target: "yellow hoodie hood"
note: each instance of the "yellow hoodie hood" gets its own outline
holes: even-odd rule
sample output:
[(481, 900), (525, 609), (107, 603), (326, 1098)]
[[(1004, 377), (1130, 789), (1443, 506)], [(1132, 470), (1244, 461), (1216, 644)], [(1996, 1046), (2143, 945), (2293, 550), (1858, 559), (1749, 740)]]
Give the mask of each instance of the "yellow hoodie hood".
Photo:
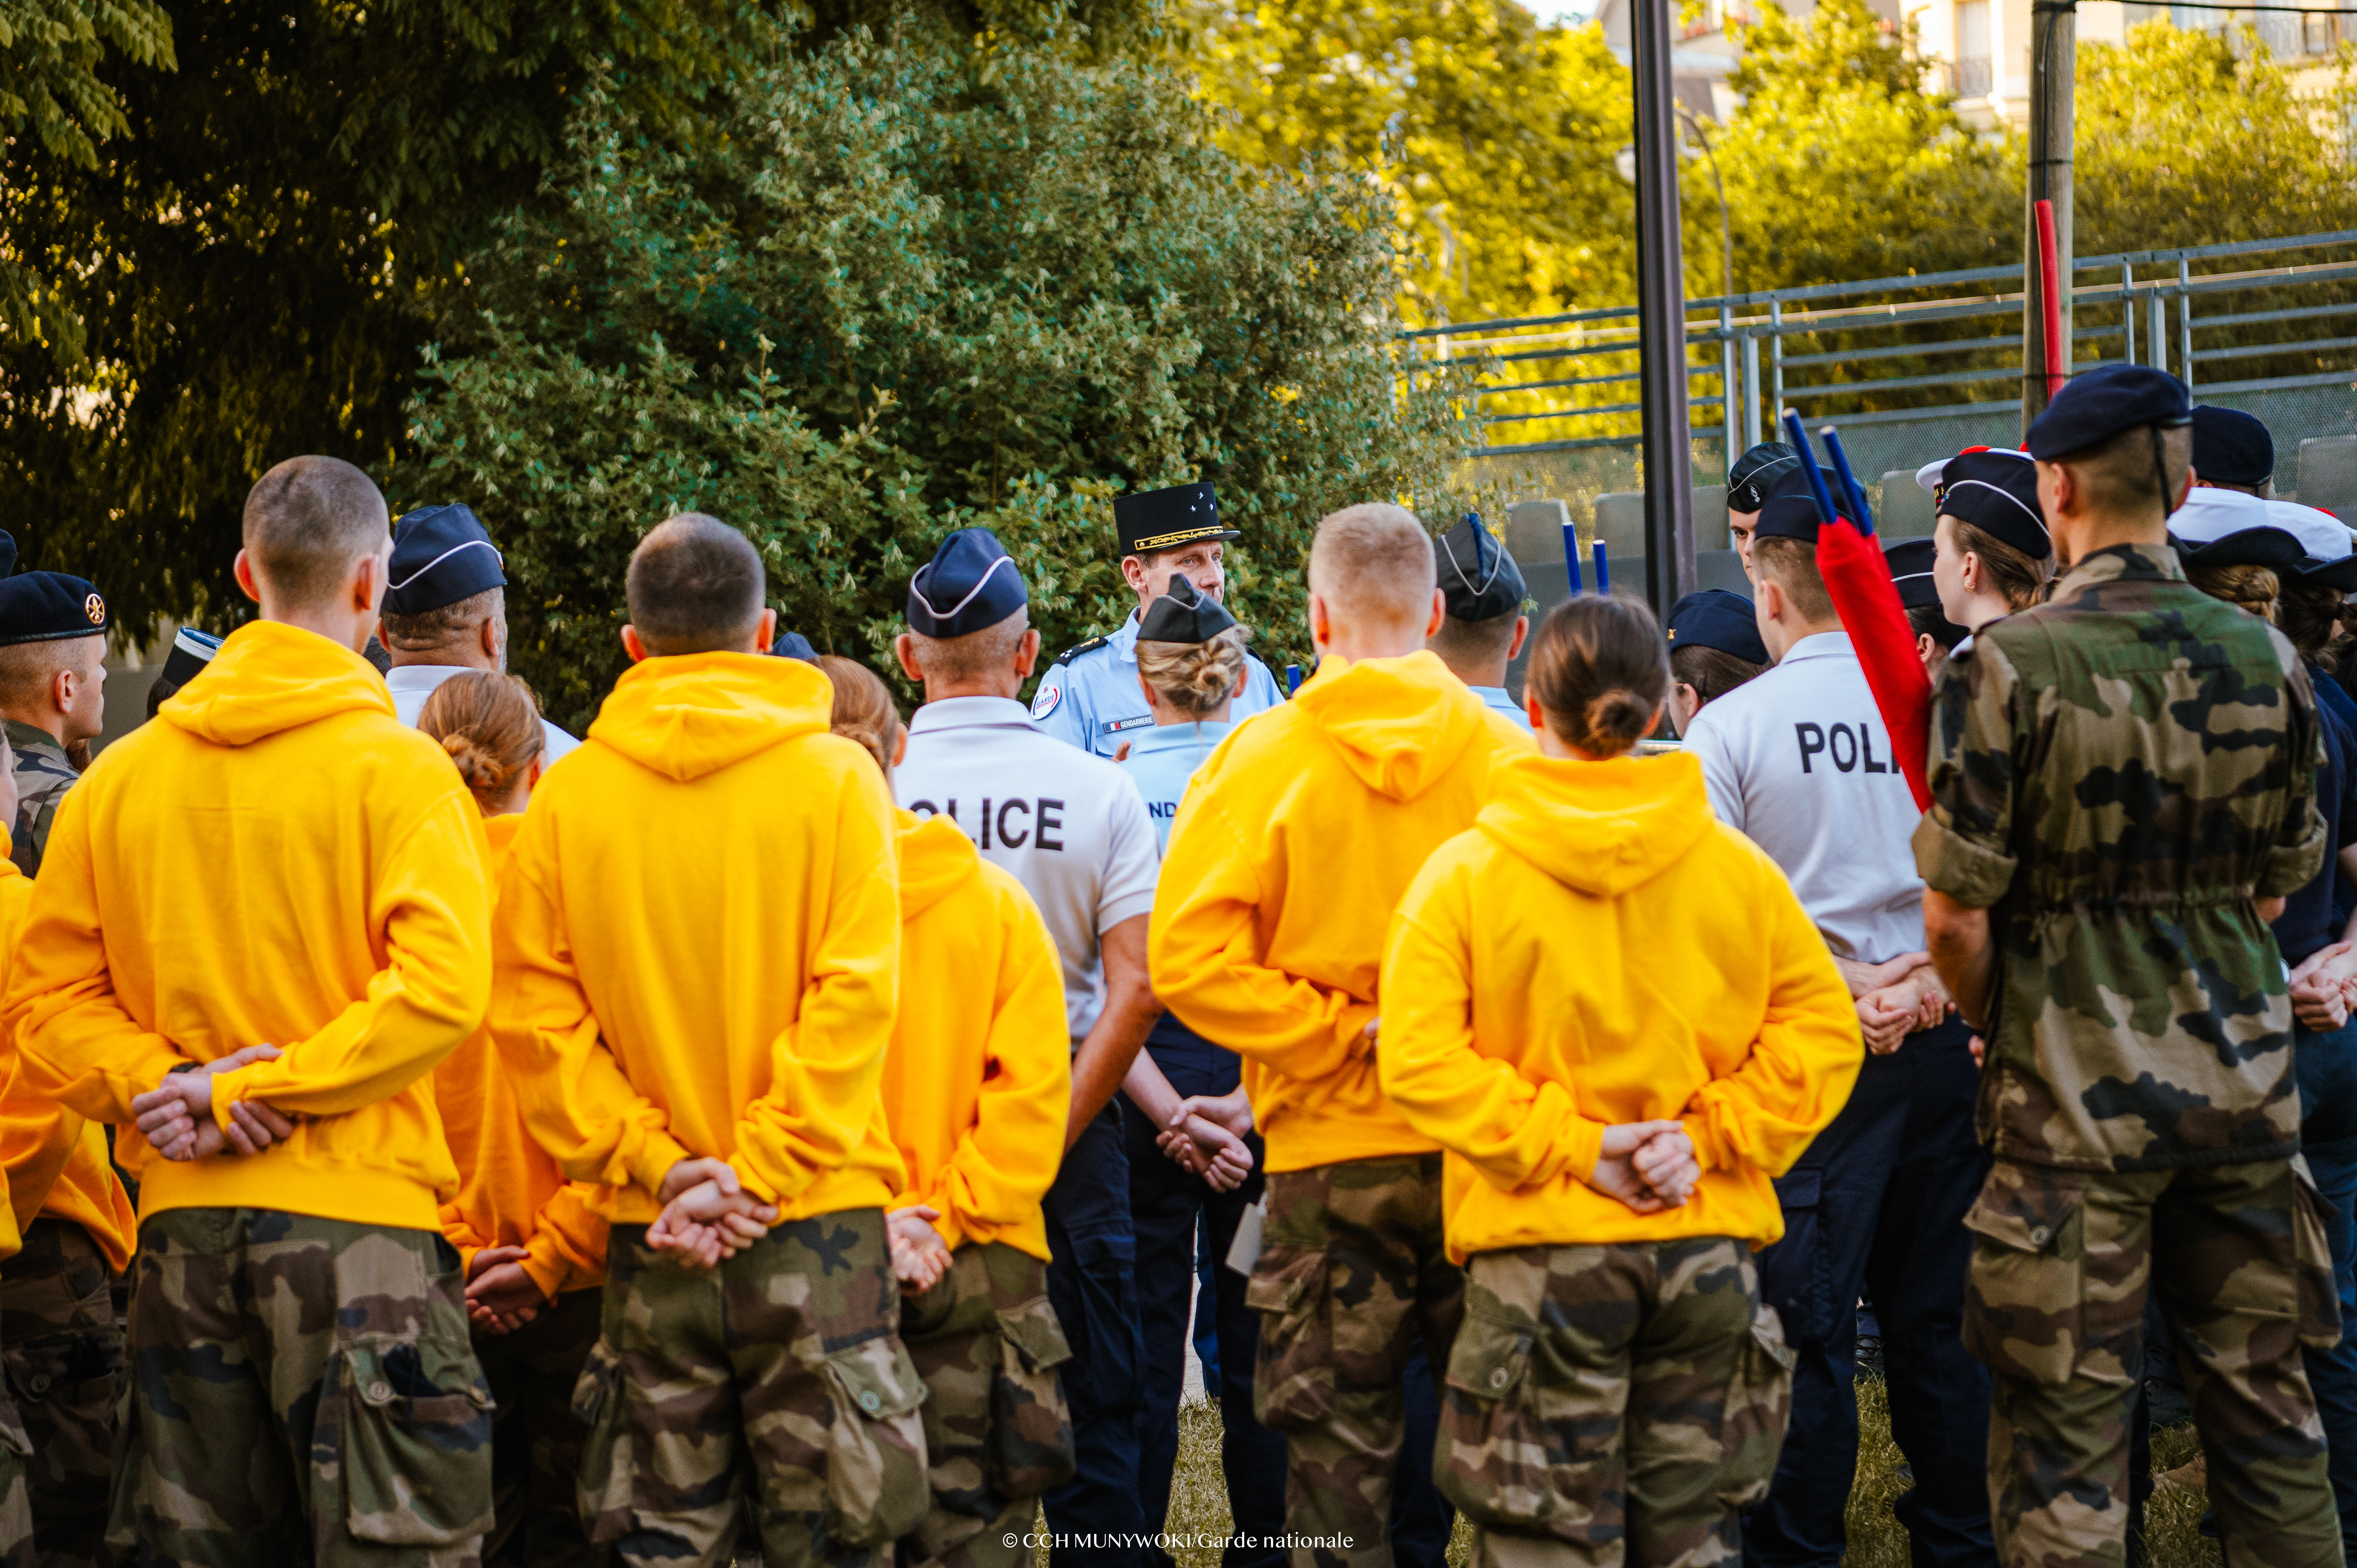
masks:
[(904, 924), (912, 921), (980, 874), (981, 859), (973, 841), (944, 813), (920, 820), (911, 813), (896, 808), (901, 908)]
[(679, 782), (689, 782), (718, 771), (789, 739), (829, 731), (833, 688), (823, 671), (801, 660), (730, 651), (645, 659), (625, 672), (605, 702), (588, 734), (636, 762)]
[(1536, 759), (1501, 771), (1493, 801), (1478, 817), (1480, 831), (1564, 885), (1592, 896), (1614, 897), (1649, 882), (1691, 853), (1714, 822), (1700, 768), (1675, 766), (1681, 760), (1624, 757), (1600, 762)]
[(178, 727), (221, 746), (244, 746), (326, 717), (351, 711), (373, 711), (393, 718), (396, 709), (382, 677), (362, 656), (312, 631), (274, 621), (253, 621), (231, 633), (202, 672), (159, 707), (157, 716)]
[(1483, 704), (1434, 654), (1426, 650), (1404, 658), (1348, 662), (1329, 657), (1294, 699), (1313, 727), (1333, 743), (1349, 770), (1367, 788), (1398, 802), (1417, 800), (1448, 776), (1477, 739), (1489, 736)]

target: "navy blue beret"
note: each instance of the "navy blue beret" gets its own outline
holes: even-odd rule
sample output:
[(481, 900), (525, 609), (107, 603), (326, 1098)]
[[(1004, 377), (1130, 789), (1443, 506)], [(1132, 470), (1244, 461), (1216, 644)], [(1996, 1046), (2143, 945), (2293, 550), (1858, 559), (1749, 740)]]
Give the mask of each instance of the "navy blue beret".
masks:
[(1754, 532), (1754, 539), (1779, 537), (1792, 538), (1813, 546), (1816, 542), (1819, 526), (1823, 519), (1813, 493), (1770, 495), (1760, 513)]
[(1239, 531), (1222, 526), (1211, 484), (1197, 483), (1118, 496), (1114, 502), (1116, 531), (1122, 556), (1145, 555), (1206, 540), (1226, 541), (1240, 537)]
[(1167, 593), (1156, 598), (1142, 615), (1137, 640), (1200, 645), (1238, 624), (1219, 600), (1199, 591), (1193, 582), (1182, 575), (1173, 575)]
[(2034, 559), (2043, 560), (2053, 553), (2039, 495), (2035, 465), (2003, 451), (1962, 453), (1944, 466), (1939, 511), (1973, 526)]
[(506, 584), (500, 554), (470, 509), (461, 503), (414, 510), (396, 521), (388, 585), (382, 602), (382, 613), (399, 616), (420, 616)]
[(1468, 513), (1453, 531), (1435, 542), (1437, 577), (1444, 595), (1447, 616), (1468, 622), (1486, 621), (1519, 613), (1527, 593), (1522, 572), (1501, 542), (1491, 535), (1476, 513)]
[(2265, 424), (2246, 412), (2212, 405), (2195, 405), (2191, 410), (2193, 467), (2198, 477), (2217, 483), (2257, 487), (2266, 484), (2272, 478), (2275, 461), (2273, 437)]
[(785, 629), (778, 634), (770, 650), (771, 655), (815, 663), (817, 652), (807, 638), (798, 632)]
[(1674, 604), (1665, 635), (1673, 650), (1686, 647), (1710, 647), (1753, 664), (1764, 665), (1770, 662), (1769, 654), (1760, 636), (1752, 602), (1741, 595), (1720, 589), (1707, 589), (1686, 595)]
[(2048, 460), (2070, 456), (2104, 442), (2126, 431), (2147, 426), (2177, 427), (2190, 423), (2190, 393), (2180, 379), (2151, 366), (2121, 364), (2100, 367), (2071, 379), (2030, 427), (2027, 446), (2034, 458)]
[[(107, 607), (92, 584), (85, 579), (56, 572), (35, 571), (0, 578), (0, 646), (87, 637), (104, 633), (111, 625)], [(0, 532), (0, 571), (13, 565), (17, 553), (13, 537)]]
[(1806, 482), (1798, 450), (1782, 441), (1758, 444), (1741, 455), (1728, 471), (1727, 508), (1733, 512), (1756, 513), (1782, 488), (1779, 481), (1796, 477)]
[(919, 569), (910, 581), (906, 613), (912, 631), (939, 639), (963, 636), (998, 624), (1028, 604), (1028, 590), (1018, 570), (993, 532), (985, 527), (954, 531), (942, 543), (931, 561)]

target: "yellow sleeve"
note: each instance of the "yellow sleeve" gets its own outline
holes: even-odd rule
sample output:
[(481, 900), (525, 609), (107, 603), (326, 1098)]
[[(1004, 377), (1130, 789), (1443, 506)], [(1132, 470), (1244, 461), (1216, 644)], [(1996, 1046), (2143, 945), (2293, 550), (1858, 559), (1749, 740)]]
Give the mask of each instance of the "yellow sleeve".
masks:
[(598, 1186), (640, 1186), (652, 1196), (672, 1166), (692, 1155), (669, 1132), (667, 1114), (634, 1089), (601, 1037), (568, 945), (562, 904), (538, 874), (551, 829), (545, 813), (527, 812), (500, 881), (493, 934), (499, 991), (491, 1005), (491, 1030), (502, 1060), (516, 1079), (525, 1126), (569, 1178)]
[(386, 846), (373, 878), (371, 926), (382, 932), (387, 962), (371, 980), (364, 993), (308, 1038), (279, 1044), (281, 1056), (215, 1076), (211, 1108), (225, 1130), (234, 1101), (261, 1100), (283, 1112), (328, 1117), (382, 1102), (423, 1077), (480, 1026), (491, 985), (490, 890), (485, 866), (489, 850), (479, 813), (454, 777), (447, 789), (380, 824)]
[(438, 1221), (444, 1237), (460, 1255), (460, 1272), (462, 1279), (470, 1276), (474, 1256), (490, 1242), (476, 1231), (457, 1204), (442, 1204), (438, 1211)]
[[(5, 1085), (0, 1085), (0, 1167), (5, 1167), (9, 1203), (18, 1232), (37, 1217), (89, 1123), (83, 1116), (32, 1091), (17, 1065), (14, 1047), (0, 1051), (5, 1060)], [(12, 863), (0, 859), (0, 964), (8, 963), (20, 948), (35, 886)], [(0, 846), (6, 843), (5, 828), (0, 828)]]
[(1421, 871), (1391, 921), (1383, 966), (1382, 994), (1387, 999), (1377, 1060), (1383, 1092), (1415, 1129), (1465, 1159), (1493, 1185), (1508, 1191), (1570, 1173), (1584, 1180), (1595, 1171), (1605, 1124), (1581, 1115), (1560, 1083), (1533, 1084), (1509, 1061), (1481, 1055), (1473, 1045), (1469, 871), (1448, 861), (1445, 846)]
[(1845, 1105), (1862, 1067), (1864, 1047), (1856, 1008), (1822, 939), (1780, 871), (1760, 855), (1759, 883), (1751, 903), (1767, 930), (1771, 967), (1770, 995), (1759, 1039), (1738, 1070), (1698, 1090), (1683, 1119), (1704, 1171), (1751, 1166), (1772, 1176), (1784, 1175)]
[(1004, 937), (985, 1058), (986, 1065), (974, 1127), (960, 1136), (931, 1192), (905, 1195), (894, 1207), (928, 1203), (942, 1215), (934, 1226), (952, 1250), (968, 1237), (968, 1220), (1000, 1230), (1023, 1223), (1041, 1204), (1060, 1168), (1071, 1100), (1071, 1061), (1060, 956), (1035, 906), (1020, 888), (1003, 889), (998, 899)]
[(37, 1100), (55, 1101), (91, 1119), (119, 1123), (133, 1121), (130, 1101), (155, 1089), (170, 1071), (193, 1063), (169, 1039), (139, 1025), (124, 1005), (113, 985), (102, 931), (88, 825), (89, 785), (67, 790), (53, 822), (22, 936), (15, 950), (6, 1004), (7, 1027), (20, 1053), (24, 1092)]
[(569, 1183), (556, 1190), (538, 1212), (522, 1267), (533, 1283), (551, 1300), (567, 1291), (587, 1287), (603, 1280), (609, 1225), (592, 1207), (595, 1189), (582, 1183)]
[(1190, 788), (1173, 829), (1164, 859), (1149, 939), (1150, 972), (1155, 993), (1190, 1029), (1274, 1070), (1306, 1081), (1329, 1077), (1367, 1048), (1362, 1031), (1378, 1015), (1375, 1004), (1268, 965), (1262, 949), (1256, 915), (1265, 895), (1251, 850), (1267, 836), (1237, 833), (1213, 791)]
[(736, 1125), (733, 1164), (747, 1189), (771, 1202), (790, 1201), (826, 1174), (841, 1168), (866, 1135), (878, 1101), (883, 1063), (897, 1005), (901, 934), (895, 824), (881, 774), (863, 767), (849, 773), (836, 801), (833, 872), (824, 924), (813, 936), (799, 1015), (772, 1043), (770, 1090), (746, 1107)]

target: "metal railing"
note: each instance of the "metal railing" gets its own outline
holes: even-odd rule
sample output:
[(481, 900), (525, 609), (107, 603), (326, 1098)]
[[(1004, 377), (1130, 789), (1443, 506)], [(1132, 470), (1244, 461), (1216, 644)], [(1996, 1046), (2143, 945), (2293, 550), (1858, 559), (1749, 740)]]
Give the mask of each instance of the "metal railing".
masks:
[[(1728, 454), (1759, 442), (1783, 405), (1856, 424), (1996, 412), (2020, 400), (2021, 268), (2016, 264), (1688, 300), (1689, 400), (1697, 437), (1717, 426)], [(2153, 363), (2214, 394), (2357, 382), (2357, 334), (2317, 330), (2333, 318), (2357, 317), (2357, 230), (2188, 248), (2077, 258), (2072, 266), (2073, 370), (2116, 362)], [(1633, 306), (1418, 328), (1405, 332), (1407, 372), (1471, 358), (1485, 365), (1473, 414), (1484, 436), (1467, 455), (1494, 456), (1635, 444), (1640, 404), (1610, 390), (1637, 383)], [(2322, 259), (2251, 268), (2248, 259), (2302, 251), (2328, 252)]]

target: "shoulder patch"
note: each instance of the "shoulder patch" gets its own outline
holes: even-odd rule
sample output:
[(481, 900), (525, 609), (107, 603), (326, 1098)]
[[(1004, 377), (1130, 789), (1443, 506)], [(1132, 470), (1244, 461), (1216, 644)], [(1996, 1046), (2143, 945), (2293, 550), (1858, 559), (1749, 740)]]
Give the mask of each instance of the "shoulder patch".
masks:
[(1043, 682), (1035, 695), (1030, 715), (1035, 721), (1043, 720), (1050, 714), (1060, 703), (1062, 693), (1060, 683)]
[(1110, 637), (1100, 636), (1087, 640), (1065, 650), (1053, 661), (1053, 665), (1061, 665), (1069, 662), (1076, 657), (1106, 646), (1110, 643)]

